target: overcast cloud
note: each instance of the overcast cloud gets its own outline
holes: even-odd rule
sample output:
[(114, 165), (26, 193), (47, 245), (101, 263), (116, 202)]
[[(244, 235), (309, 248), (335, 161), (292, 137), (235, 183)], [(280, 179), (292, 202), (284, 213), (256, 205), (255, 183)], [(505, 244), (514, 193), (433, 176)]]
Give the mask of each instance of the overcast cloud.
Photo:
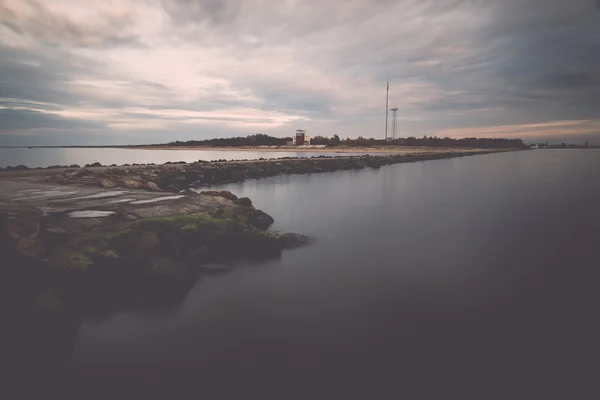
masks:
[(400, 136), (481, 136), (600, 143), (600, 4), (592, 0), (236, 0), (115, 0), (105, 1), (60, 0), (0, 0), (0, 144), (63, 144), (146, 143), (240, 135), (259, 132), (288, 137), (296, 129), (308, 129), (312, 134), (383, 137), (386, 81), (390, 80), (390, 107), (399, 107)]

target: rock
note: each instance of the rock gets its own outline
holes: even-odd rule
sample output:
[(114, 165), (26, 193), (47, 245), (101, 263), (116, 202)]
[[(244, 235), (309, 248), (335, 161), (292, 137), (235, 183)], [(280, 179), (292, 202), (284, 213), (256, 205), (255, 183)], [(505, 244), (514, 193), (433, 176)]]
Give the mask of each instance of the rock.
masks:
[(63, 175), (68, 178), (75, 177), (80, 177), (86, 175), (90, 176), (94, 174), (90, 171), (85, 169), (75, 169), (73, 170), (67, 170), (63, 172)]
[[(184, 258), (187, 262), (198, 263), (196, 264), (205, 262), (210, 259), (210, 252), (208, 248), (203, 246), (197, 248), (193, 248), (189, 250), (185, 253)], [(179, 228), (184, 230), (185, 227)]]
[(107, 179), (104, 179), (100, 181), (100, 186), (104, 187), (105, 188), (113, 188), (117, 187), (117, 184), (111, 180)]
[(161, 192), (163, 191), (156, 183), (152, 182), (148, 182), (146, 185), (148, 189), (149, 189), (156, 192)]
[(45, 232), (56, 234), (66, 234), (66, 231), (62, 228), (49, 228), (45, 230), (47, 231)]
[(124, 240), (127, 244), (130, 249), (136, 252), (140, 251), (147, 251), (155, 247), (159, 244), (157, 233), (153, 231), (147, 231), (141, 230), (134, 233), (128, 235)]
[(73, 168), (76, 169), (81, 167), (77, 164), (73, 164), (69, 166), (69, 168)]
[(124, 186), (130, 188), (136, 188), (134, 189), (141, 188), (143, 185), (143, 183), (137, 180), (131, 179), (125, 179), (123, 182)]
[(222, 197), (231, 200), (236, 200), (238, 199), (236, 195), (235, 195), (229, 191), (203, 191), (199, 193), (202, 195), (211, 196)]
[(258, 229), (263, 230), (267, 229), (274, 223), (274, 219), (272, 217), (261, 210), (249, 209), (251, 212), (247, 214), (242, 214), (248, 216), (248, 224)]
[(221, 197), (231, 200), (236, 200), (238, 199), (236, 195), (235, 195), (229, 191), (219, 191), (218, 194)]
[(29, 168), (27, 166), (23, 165), (18, 165), (16, 166), (8, 166), (6, 167), (6, 171), (18, 171), (29, 170)]
[(280, 239), (282, 244), (285, 248), (293, 248), (302, 246), (307, 244), (310, 239), (306, 236), (292, 233), (285, 233), (280, 235)]
[(101, 167), (104, 165), (100, 164), (102, 163), (96, 162), (91, 164), (87, 164), (86, 163), (85, 168), (92, 167)]
[(252, 206), (252, 202), (248, 197), (244, 197), (234, 200), (233, 199), (234, 204), (239, 205), (245, 207), (250, 207)]

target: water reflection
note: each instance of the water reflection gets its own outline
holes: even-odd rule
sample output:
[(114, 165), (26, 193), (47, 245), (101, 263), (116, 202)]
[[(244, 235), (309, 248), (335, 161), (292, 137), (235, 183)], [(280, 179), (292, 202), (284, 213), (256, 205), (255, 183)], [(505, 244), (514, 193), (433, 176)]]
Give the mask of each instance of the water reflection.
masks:
[[(31, 149), (19, 148), (0, 148), (0, 167), (25, 165), (31, 168), (40, 167), (46, 167), (54, 165), (69, 165), (76, 164), (82, 166), (95, 162), (99, 162), (104, 165), (142, 164), (152, 163), (159, 164), (167, 162), (194, 162), (200, 160), (209, 161), (223, 159), (232, 160), (289, 157), (306, 157), (319, 156), (323, 154), (318, 152), (258, 151), (242, 151), (238, 150), (224, 151), (200, 150), (150, 150), (107, 148), (35, 148)], [(346, 153), (328, 153), (332, 156), (348, 154)], [(359, 155), (367, 153), (351, 153), (351, 155)]]

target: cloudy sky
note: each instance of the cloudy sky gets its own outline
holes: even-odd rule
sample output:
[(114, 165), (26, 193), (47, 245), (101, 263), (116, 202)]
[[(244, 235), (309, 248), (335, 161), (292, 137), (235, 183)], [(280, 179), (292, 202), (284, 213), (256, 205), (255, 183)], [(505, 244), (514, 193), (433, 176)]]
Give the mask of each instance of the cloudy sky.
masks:
[(528, 140), (583, 141), (600, 142), (600, 0), (129, 0), (0, 0), (0, 144), (77, 144), (148, 143), (242, 135), (259, 132), (288, 137), (295, 129), (308, 129), (311, 134), (384, 137), (386, 81), (390, 80), (390, 107), (397, 107), (400, 136), (451, 136), (520, 137)]

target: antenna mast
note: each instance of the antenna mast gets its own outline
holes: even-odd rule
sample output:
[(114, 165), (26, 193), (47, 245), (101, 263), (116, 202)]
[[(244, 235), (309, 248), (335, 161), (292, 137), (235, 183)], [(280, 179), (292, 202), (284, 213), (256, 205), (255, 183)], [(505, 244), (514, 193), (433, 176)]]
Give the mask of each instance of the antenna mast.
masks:
[(397, 114), (398, 108), (393, 108), (391, 109), (392, 113), (392, 129), (391, 140), (393, 140), (397, 139)]
[(386, 112), (385, 131), (385, 138), (386, 142), (388, 140), (388, 136), (387, 131), (388, 133), (388, 107), (389, 89), (389, 82), (387, 82), (386, 95)]

